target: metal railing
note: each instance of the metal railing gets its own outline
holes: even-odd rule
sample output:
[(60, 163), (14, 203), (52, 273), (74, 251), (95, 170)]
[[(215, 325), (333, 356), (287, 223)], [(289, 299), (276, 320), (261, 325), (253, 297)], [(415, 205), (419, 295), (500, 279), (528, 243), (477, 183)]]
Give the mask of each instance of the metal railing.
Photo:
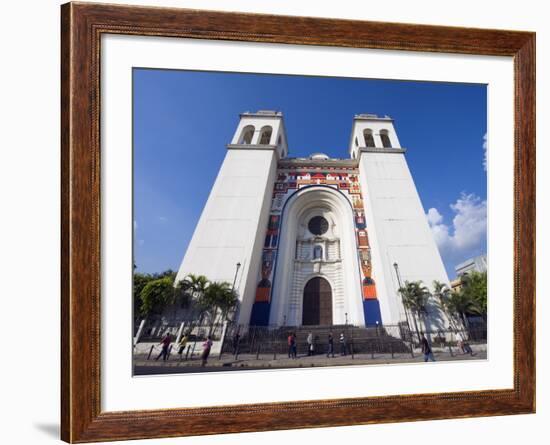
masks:
[[(409, 331), (405, 325), (394, 325), (371, 327), (358, 327), (350, 325), (320, 326), (311, 327), (230, 325), (227, 329), (224, 341), (220, 348), (220, 356), (226, 353), (236, 355), (243, 354), (292, 355), (291, 345), (288, 338), (293, 332), (295, 336), (296, 354), (311, 355), (326, 354), (329, 350), (329, 333), (332, 333), (332, 351), (337, 354), (342, 352), (347, 355), (362, 354), (377, 354), (388, 353), (392, 355), (399, 354), (409, 354), (414, 355), (415, 351), (421, 348), (420, 341), (423, 334), (432, 347), (437, 349), (462, 348), (462, 343), (468, 344), (485, 344), (487, 339), (486, 326), (468, 330), (447, 330), (421, 331), (417, 334), (414, 330)], [(311, 342), (307, 340), (311, 333)]]
[[(353, 358), (358, 355), (374, 358), (383, 354), (393, 357), (414, 357), (421, 353), (420, 338), (424, 335), (434, 350), (454, 355), (471, 351), (470, 345), (485, 344), (487, 337), (487, 327), (478, 325), (469, 329), (424, 330), (417, 333), (414, 329), (409, 330), (406, 323), (395, 325), (383, 325), (372, 327), (359, 327), (351, 325), (313, 326), (255, 326), (231, 323), (203, 324), (192, 321), (176, 323), (163, 323), (153, 319), (150, 324), (145, 326), (139, 343), (160, 342), (161, 338), (168, 333), (172, 334), (171, 355), (177, 354), (179, 360), (192, 360), (200, 355), (203, 343), (209, 337), (216, 344), (214, 357), (220, 358), (232, 356), (237, 359), (241, 356), (252, 358), (266, 358), (271, 360), (292, 357), (294, 353), (298, 356), (333, 355), (348, 355)], [(182, 351), (178, 342), (184, 335), (188, 338)], [(151, 345), (148, 358), (152, 358), (155, 345)], [(293, 333), (295, 337), (294, 344), (289, 344), (289, 337)], [(329, 333), (332, 333), (332, 351), (329, 345)]]

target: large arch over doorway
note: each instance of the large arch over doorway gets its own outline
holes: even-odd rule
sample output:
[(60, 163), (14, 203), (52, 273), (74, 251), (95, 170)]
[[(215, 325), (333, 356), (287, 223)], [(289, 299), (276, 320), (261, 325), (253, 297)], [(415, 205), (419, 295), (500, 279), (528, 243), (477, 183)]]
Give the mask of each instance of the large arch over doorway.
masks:
[(329, 283), (324, 277), (314, 277), (307, 282), (303, 293), (302, 325), (333, 325), (332, 308), (332, 291)]
[(275, 262), (269, 323), (275, 325), (287, 325), (296, 326), (302, 324), (303, 294), (304, 284), (301, 285), (300, 280), (312, 278), (302, 275), (303, 279), (295, 280), (296, 245), (300, 232), (307, 229), (310, 219), (316, 215), (318, 210), (322, 210), (331, 226), (330, 230), (340, 241), (340, 271), (334, 281), (330, 278), (332, 293), (332, 324), (343, 324), (347, 321), (352, 324), (361, 326), (365, 324), (361, 288), (361, 280), (356, 241), (353, 209), (349, 199), (340, 191), (327, 185), (310, 185), (296, 191), (287, 200), (282, 210), (277, 258)]

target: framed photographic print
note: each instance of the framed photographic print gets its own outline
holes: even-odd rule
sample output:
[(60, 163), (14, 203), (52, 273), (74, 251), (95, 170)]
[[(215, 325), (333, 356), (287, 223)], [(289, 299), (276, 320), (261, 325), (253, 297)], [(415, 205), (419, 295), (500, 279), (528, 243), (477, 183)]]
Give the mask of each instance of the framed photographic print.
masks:
[(534, 33), (127, 6), (69, 3), (62, 8), (62, 439), (69, 443), (526, 413), (535, 411), (535, 37)]

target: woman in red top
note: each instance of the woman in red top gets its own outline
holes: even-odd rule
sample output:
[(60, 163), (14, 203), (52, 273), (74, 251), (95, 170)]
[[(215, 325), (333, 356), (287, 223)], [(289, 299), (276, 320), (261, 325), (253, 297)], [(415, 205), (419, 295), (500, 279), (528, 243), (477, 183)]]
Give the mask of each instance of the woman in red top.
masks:
[(207, 339), (203, 344), (203, 349), (201, 357), (202, 358), (202, 362), (201, 366), (203, 367), (206, 366), (208, 357), (213, 343), (210, 336), (209, 335)]
[(156, 360), (158, 360), (161, 356), (163, 357), (163, 361), (167, 361), (168, 355), (169, 346), (171, 342), (171, 337), (170, 333), (166, 333), (166, 334), (162, 339), (159, 345), (162, 345), (162, 349), (160, 353), (157, 357)]

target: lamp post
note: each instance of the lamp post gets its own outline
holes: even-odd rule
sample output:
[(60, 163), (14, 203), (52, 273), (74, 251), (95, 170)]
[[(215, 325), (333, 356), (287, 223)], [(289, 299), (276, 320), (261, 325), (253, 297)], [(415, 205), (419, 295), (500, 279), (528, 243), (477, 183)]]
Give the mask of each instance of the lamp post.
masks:
[[(242, 263), (238, 262), (236, 264), (236, 269), (235, 273), (234, 278), (231, 289), (231, 293), (235, 292), (234, 291), (235, 286), (238, 273), (240, 266), (241, 268), (241, 264)], [(236, 315), (235, 313), (234, 316)], [(237, 309), (238, 311), (238, 308)]]
[[(410, 322), (409, 323), (408, 311), (404, 303), (402, 292), (398, 291), (401, 296), (402, 302), (404, 308), (408, 330), (411, 337), (412, 338)], [(395, 268), (396, 276), (398, 281), (399, 289), (403, 288), (402, 287), (401, 277), (399, 271), (399, 267), (397, 262), (393, 262), (393, 267)]]
[(236, 282), (238, 271), (241, 266), (241, 264), (242, 263), (238, 262), (236, 264), (236, 269), (234, 278), (231, 290), (233, 292)]
[[(223, 347), (225, 342), (225, 338), (227, 333), (227, 325), (228, 319), (225, 319), (224, 322), (221, 338), (221, 342), (219, 355), (219, 359), (221, 359), (223, 351)], [(232, 294), (234, 291), (235, 286), (238, 273), (240, 266), (241, 268), (241, 264), (242, 263), (238, 262), (236, 264), (236, 268), (234, 278), (231, 289)], [(236, 315), (235, 313), (234, 316)]]

